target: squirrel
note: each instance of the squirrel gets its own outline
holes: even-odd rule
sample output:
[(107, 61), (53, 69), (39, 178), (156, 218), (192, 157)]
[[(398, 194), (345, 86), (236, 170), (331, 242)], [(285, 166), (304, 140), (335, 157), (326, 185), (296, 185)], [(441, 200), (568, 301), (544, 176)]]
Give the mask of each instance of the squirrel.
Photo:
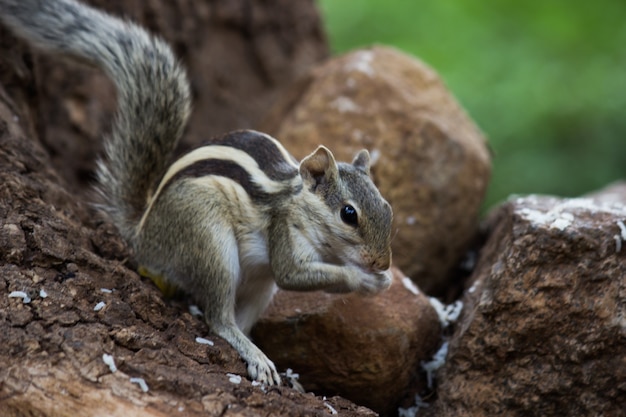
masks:
[(167, 44), (140, 27), (73, 0), (0, 0), (0, 20), (18, 35), (44, 51), (77, 58), (97, 66), (112, 79), (118, 92), (118, 110), (104, 144), (104, 156), (97, 162), (97, 187), (107, 203), (102, 205), (134, 253), (140, 272), (154, 279), (161, 289), (179, 288), (197, 301), (211, 330), (231, 344), (246, 363), (249, 377), (272, 386), (281, 382), (273, 362), (247, 337), (250, 329), (269, 304), (277, 287), (290, 290), (375, 293), (390, 287), (392, 208), (370, 179), (370, 158), (367, 149), (358, 152), (351, 163), (337, 162), (330, 150), (322, 145), (298, 163), (278, 141), (268, 135), (251, 130), (235, 131), (207, 142), (169, 164), (190, 115), (191, 101), (187, 75)]

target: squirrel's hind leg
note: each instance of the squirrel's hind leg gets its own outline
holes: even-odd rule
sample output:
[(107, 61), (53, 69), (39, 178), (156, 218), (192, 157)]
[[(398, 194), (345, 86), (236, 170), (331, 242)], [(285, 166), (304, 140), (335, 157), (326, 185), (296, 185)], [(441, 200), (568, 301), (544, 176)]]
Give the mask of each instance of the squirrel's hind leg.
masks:
[(204, 256), (204, 261), (193, 273), (194, 288), (204, 289), (194, 295), (204, 310), (205, 319), (211, 330), (231, 344), (247, 364), (247, 368), (250, 378), (269, 385), (280, 385), (280, 378), (273, 363), (241, 330), (236, 323), (235, 309), (237, 289), (240, 284), (241, 272), (239, 261), (238, 247), (234, 232), (229, 223), (218, 221), (223, 217), (215, 216), (210, 228), (201, 228), (196, 230), (196, 241), (210, 245), (213, 249)]

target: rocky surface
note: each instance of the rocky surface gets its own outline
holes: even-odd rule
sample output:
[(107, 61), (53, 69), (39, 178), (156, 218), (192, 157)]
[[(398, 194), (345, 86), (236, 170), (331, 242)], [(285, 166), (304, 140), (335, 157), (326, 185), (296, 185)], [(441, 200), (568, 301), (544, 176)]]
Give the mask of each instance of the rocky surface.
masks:
[(464, 310), (451, 341), (447, 361), (439, 376), (438, 400), (428, 413), (433, 416), (579, 416), (583, 415), (612, 416), (622, 415), (626, 409), (626, 225), (626, 184), (620, 184), (586, 198), (568, 199), (534, 196), (513, 199), (497, 210), (489, 219), (490, 235), (464, 296)]
[(326, 395), (340, 395), (385, 415), (390, 415), (396, 410), (400, 401), (407, 393), (407, 389), (418, 382), (420, 362), (428, 360), (440, 344), (441, 327), (437, 314), (424, 294), (398, 270), (394, 268), (394, 277), (390, 290), (373, 297), (365, 297), (354, 294), (344, 295), (333, 295), (320, 292), (306, 293), (279, 291), (271, 306), (254, 329), (253, 337), (255, 341), (280, 368), (290, 368), (300, 375), (299, 381), (306, 390)]
[(434, 71), (422, 62), (390, 48), (376, 47), (357, 51), (332, 59), (316, 68), (308, 78), (296, 85), (277, 106), (262, 126), (277, 137), (300, 159), (320, 144), (325, 144), (342, 160), (350, 160), (358, 150), (364, 147), (370, 150), (374, 161), (372, 174), (382, 193), (393, 206), (396, 234), (393, 241), (394, 264), (414, 280), (425, 291), (430, 294), (444, 291), (451, 271), (463, 256), (477, 228), (479, 210), (490, 175), (490, 158), (485, 139)]

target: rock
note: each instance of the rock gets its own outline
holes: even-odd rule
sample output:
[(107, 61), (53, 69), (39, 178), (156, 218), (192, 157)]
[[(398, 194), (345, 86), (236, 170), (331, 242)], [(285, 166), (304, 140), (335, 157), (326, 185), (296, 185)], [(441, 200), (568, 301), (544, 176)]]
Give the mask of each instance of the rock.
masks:
[(623, 416), (626, 406), (626, 238), (626, 182), (585, 198), (565, 199), (536, 196), (513, 199), (503, 205), (489, 218), (490, 235), (464, 297), (465, 307), (449, 346), (449, 356), (439, 376), (438, 400), (429, 410), (432, 416), (583, 416)]
[(290, 368), (300, 375), (299, 381), (305, 389), (326, 395), (337, 394), (384, 414), (388, 414), (395, 410), (399, 401), (406, 393), (408, 386), (415, 380), (420, 361), (429, 359), (440, 343), (441, 330), (438, 317), (425, 295), (408, 280), (416, 294), (402, 283), (404, 276), (398, 269), (394, 269), (393, 283), (388, 291), (373, 297), (364, 297), (356, 294), (342, 295), (332, 295), (321, 292), (305, 293), (279, 291), (270, 307), (253, 330), (253, 339), (281, 369)]
[(477, 229), (478, 215), (490, 174), (490, 157), (485, 138), (446, 88), (437, 73), (418, 60), (390, 48), (373, 47), (334, 58), (314, 69), (307, 79), (298, 83), (276, 107), (261, 126), (280, 140), (298, 158), (302, 158), (319, 144), (328, 145), (340, 160), (349, 161), (360, 148), (369, 148), (373, 161), (372, 175), (382, 193), (393, 206), (396, 232), (393, 242), (394, 264), (413, 279), (427, 293), (439, 292), (445, 288), (447, 277), (463, 256)]

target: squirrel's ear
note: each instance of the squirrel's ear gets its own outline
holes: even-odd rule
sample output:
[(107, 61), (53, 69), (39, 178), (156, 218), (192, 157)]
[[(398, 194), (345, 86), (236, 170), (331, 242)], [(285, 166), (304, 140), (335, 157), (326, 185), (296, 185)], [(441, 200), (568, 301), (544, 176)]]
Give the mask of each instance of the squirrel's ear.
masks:
[(362, 171), (368, 175), (370, 175), (370, 155), (367, 150), (363, 149), (357, 153), (352, 162), (353, 166)]
[(337, 181), (338, 175), (338, 168), (333, 155), (330, 150), (323, 146), (319, 146), (316, 151), (303, 159), (300, 164), (300, 173), (304, 181), (312, 185), (316, 185), (323, 182), (330, 183)]

